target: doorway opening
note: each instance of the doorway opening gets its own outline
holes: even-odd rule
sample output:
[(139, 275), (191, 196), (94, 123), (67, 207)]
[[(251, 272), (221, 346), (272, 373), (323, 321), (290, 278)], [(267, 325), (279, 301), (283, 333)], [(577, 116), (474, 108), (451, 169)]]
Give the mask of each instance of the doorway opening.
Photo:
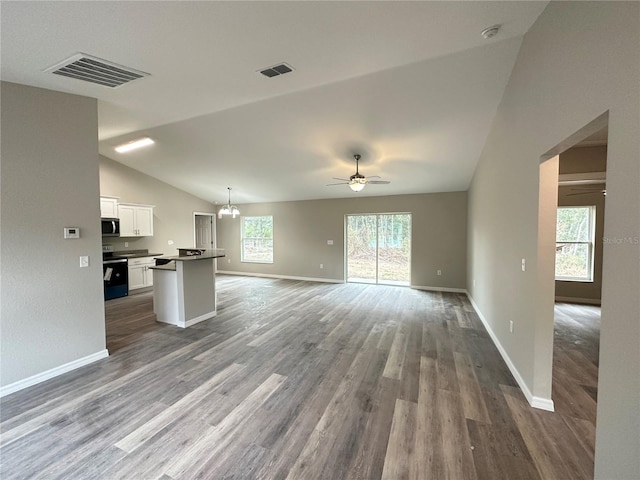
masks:
[(606, 167), (608, 124), (608, 114), (604, 113), (541, 157), (540, 167), (539, 228), (538, 248), (540, 309), (538, 328), (548, 336), (552, 348), (544, 347), (536, 357), (536, 364), (545, 363), (551, 374), (548, 379), (549, 394), (556, 412), (571, 418), (580, 418), (586, 431), (595, 435), (598, 380), (600, 321), (600, 303), (602, 284), (604, 221), (604, 203), (606, 191)]
[(607, 125), (559, 155), (559, 171), (556, 233), (554, 335), (552, 385), (552, 395), (557, 412), (586, 420), (595, 428), (596, 417), (599, 357), (604, 225), (605, 212), (608, 131)]
[(211, 213), (194, 212), (194, 248), (209, 249), (214, 249), (216, 244), (215, 237), (215, 214)]
[(346, 215), (346, 274), (347, 282), (406, 286), (410, 286), (411, 232), (411, 222), (412, 218), (410, 213), (398, 213), (396, 214), (380, 214)]

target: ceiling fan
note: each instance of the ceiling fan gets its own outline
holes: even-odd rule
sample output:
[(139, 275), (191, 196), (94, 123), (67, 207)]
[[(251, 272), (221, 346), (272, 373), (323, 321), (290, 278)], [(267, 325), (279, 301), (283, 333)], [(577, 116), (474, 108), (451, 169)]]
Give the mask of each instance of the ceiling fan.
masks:
[(565, 196), (585, 195), (590, 194), (600, 193), (606, 196), (606, 189), (601, 186), (595, 186), (591, 186), (577, 187), (571, 188), (572, 191), (575, 191), (575, 193), (570, 193)]
[(382, 178), (379, 176), (372, 176), (366, 177), (359, 172), (359, 161), (361, 157), (359, 154), (356, 154), (353, 156), (356, 162), (356, 172), (347, 179), (334, 177), (334, 180), (341, 180), (337, 183), (328, 184), (327, 186), (342, 185), (348, 185), (354, 192), (358, 192), (362, 190), (367, 184), (389, 184), (391, 181), (377, 180), (372, 180), (370, 179)]

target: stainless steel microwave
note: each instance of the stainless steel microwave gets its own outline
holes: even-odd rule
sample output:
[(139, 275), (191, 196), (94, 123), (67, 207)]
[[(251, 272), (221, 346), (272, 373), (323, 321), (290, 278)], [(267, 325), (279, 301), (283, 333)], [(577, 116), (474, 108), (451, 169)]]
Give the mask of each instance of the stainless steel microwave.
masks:
[(103, 237), (120, 237), (120, 220), (117, 218), (101, 218), (102, 234)]

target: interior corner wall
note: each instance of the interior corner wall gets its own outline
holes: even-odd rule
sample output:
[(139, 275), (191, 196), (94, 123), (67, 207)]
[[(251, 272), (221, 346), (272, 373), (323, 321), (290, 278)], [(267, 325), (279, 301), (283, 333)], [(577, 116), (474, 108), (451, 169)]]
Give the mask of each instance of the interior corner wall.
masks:
[[(240, 218), (224, 217), (217, 221), (217, 246), (226, 250), (227, 257), (218, 261), (218, 270), (269, 276), (315, 279), (340, 282), (344, 281), (345, 265), (344, 223), (346, 214), (389, 213), (412, 213), (411, 285), (417, 288), (426, 288), (464, 290), (466, 282), (466, 260), (467, 192), (451, 192), (446, 193), (368, 197), (361, 197), (355, 194), (350, 198), (239, 205), (242, 216), (272, 215), (274, 224), (274, 262), (270, 264), (244, 263), (240, 261)], [(333, 240), (333, 245), (328, 245), (326, 240)], [(437, 276), (437, 270), (441, 270), (443, 275)]]
[(154, 205), (154, 235), (150, 237), (135, 237), (105, 238), (103, 243), (112, 245), (115, 251), (147, 249), (149, 252), (167, 255), (178, 255), (177, 248), (188, 248), (194, 246), (194, 212), (207, 213), (215, 213), (215, 208), (213, 204), (176, 188), (157, 179), (128, 167), (104, 156), (100, 156), (100, 195), (118, 197), (120, 203), (128, 203)]
[[(12, 386), (39, 376), (106, 355), (105, 322), (103, 303), (101, 236), (99, 200), (97, 120), (97, 103), (94, 99), (9, 83), (3, 81), (0, 87), (1, 103), (1, 215), (0, 252), (2, 269), (0, 293), (1, 365), (0, 375), (2, 387)], [(63, 227), (79, 227), (80, 239), (63, 239)], [(79, 268), (79, 257), (87, 255), (91, 261), (88, 268)]]
[[(607, 211), (604, 234), (608, 241), (604, 246), (603, 284), (595, 465), (595, 478), (640, 478), (640, 347), (640, 264), (640, 168), (639, 155), (640, 107), (639, 88), (640, 2), (551, 2), (526, 35), (476, 170), (469, 193), (468, 290), (506, 353), (534, 395), (548, 395), (545, 385), (550, 384), (551, 368), (539, 368), (548, 361), (537, 354), (552, 345), (539, 345), (539, 332), (548, 330), (550, 319), (537, 316), (540, 287), (536, 270), (539, 166), (542, 156), (603, 113), (609, 112), (609, 137), (607, 171)], [(521, 272), (521, 258), (527, 258), (527, 272)], [(509, 333), (509, 320), (515, 321), (514, 333)]]

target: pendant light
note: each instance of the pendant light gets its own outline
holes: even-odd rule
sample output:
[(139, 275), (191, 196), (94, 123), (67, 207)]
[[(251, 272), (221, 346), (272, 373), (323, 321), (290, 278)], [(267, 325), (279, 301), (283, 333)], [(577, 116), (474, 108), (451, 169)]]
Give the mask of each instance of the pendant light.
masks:
[(228, 204), (221, 207), (218, 213), (218, 218), (221, 219), (223, 215), (232, 215), (233, 218), (240, 214), (240, 213), (237, 207), (233, 205), (231, 205), (230, 196), (231, 191), (231, 187), (228, 187)]

